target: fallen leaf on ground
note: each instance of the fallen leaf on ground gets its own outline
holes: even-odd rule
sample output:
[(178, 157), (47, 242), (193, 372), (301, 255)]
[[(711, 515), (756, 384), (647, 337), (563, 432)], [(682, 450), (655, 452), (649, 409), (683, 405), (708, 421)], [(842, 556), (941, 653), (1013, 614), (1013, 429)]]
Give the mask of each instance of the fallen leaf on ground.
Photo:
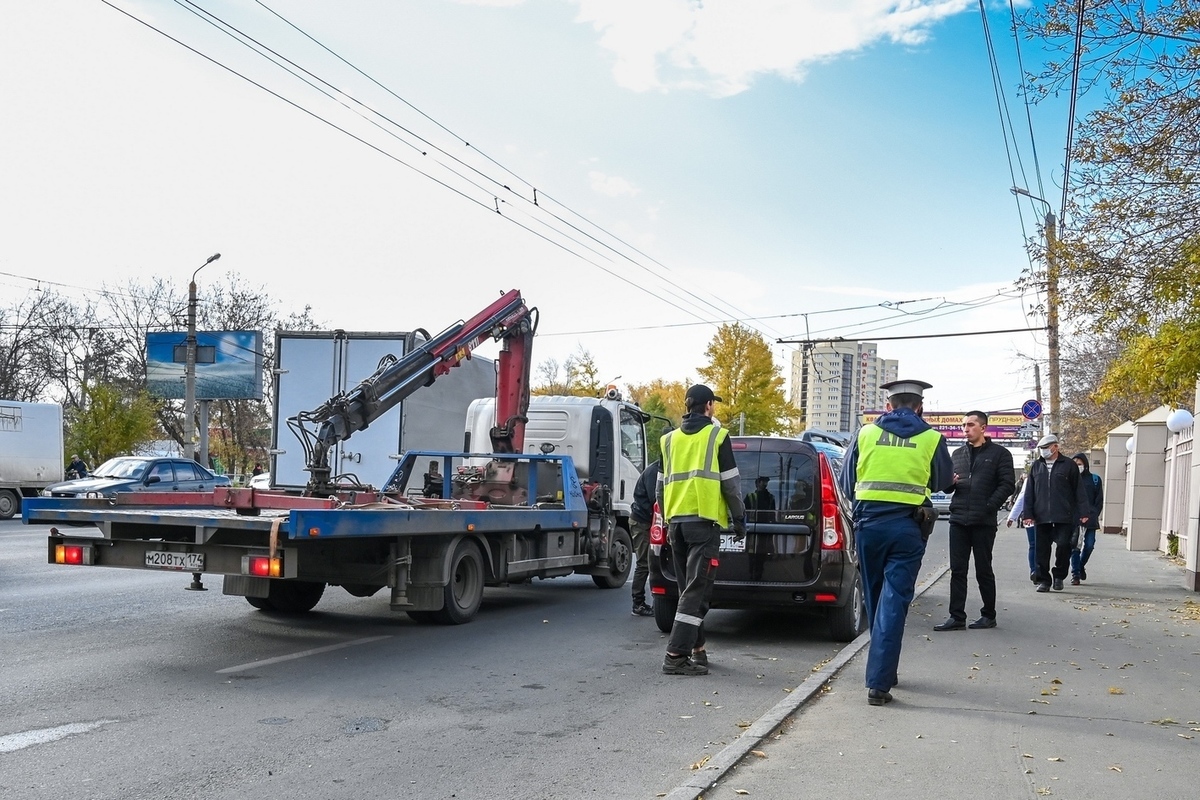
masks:
[(1060, 685), (1063, 683), (1061, 679), (1055, 678), (1056, 679), (1052, 679), (1051, 683), (1053, 684)]
[(751, 793), (747, 790), (743, 789), (735, 789), (735, 794), (742, 795), (748, 795)]
[(1030, 758), (1030, 759), (1034, 758), (1033, 754), (1023, 753), (1022, 756), (1024, 758)]
[(761, 750), (751, 750), (750, 753), (755, 756), (759, 758), (767, 758), (767, 754)]
[(1124, 695), (1124, 690), (1119, 687), (1109, 687), (1108, 692), (1111, 695)]
[(1123, 771), (1121, 765), (1113, 764), (1108, 767), (1109, 770), (1114, 771), (1119, 773)]
[(1050, 705), (1049, 701), (1036, 699), (1031, 699), (1030, 702), (1043, 704)]
[(707, 755), (699, 761), (691, 765), (691, 770), (698, 770), (704, 767), (709, 761), (712, 757)]
[(1060, 757), (1050, 757), (1046, 760), (1053, 762), (1064, 762), (1064, 759)]

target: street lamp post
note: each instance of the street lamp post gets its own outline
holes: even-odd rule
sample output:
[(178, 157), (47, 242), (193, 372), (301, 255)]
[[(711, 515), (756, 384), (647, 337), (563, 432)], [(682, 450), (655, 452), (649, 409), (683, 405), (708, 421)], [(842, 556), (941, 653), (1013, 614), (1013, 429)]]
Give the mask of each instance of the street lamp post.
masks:
[(1056, 220), (1049, 202), (1019, 187), (1013, 187), (1009, 190), (1014, 194), (1024, 196), (1044, 204), (1046, 208), (1044, 220), (1044, 234), (1046, 241), (1047, 297), (1047, 334), (1049, 365), (1049, 392), (1050, 396), (1049, 427), (1048, 433), (1059, 434), (1059, 423), (1061, 417), (1059, 371), (1059, 326), (1058, 307), (1059, 303), (1058, 280), (1058, 270), (1056, 252)]
[(184, 446), (185, 456), (189, 459), (194, 459), (195, 453), (195, 405), (196, 353), (197, 344), (196, 331), (196, 320), (197, 298), (196, 276), (204, 267), (220, 258), (220, 253), (216, 253), (208, 258), (204, 263), (194, 271), (189, 286), (188, 315), (188, 329), (186, 341), (185, 380), (185, 441)]

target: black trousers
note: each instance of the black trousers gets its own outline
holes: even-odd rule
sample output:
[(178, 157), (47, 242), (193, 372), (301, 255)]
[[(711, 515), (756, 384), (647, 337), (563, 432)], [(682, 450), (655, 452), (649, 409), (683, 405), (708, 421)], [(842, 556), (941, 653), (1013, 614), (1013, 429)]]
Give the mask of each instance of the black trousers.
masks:
[(680, 594), (667, 650), (668, 654), (688, 655), (695, 649), (702, 649), (705, 643), (703, 620), (708, 610), (717, 568), (720, 543), (720, 529), (712, 522), (669, 523), (668, 532)]
[(965, 608), (968, 591), (968, 574), (970, 559), (974, 557), (976, 578), (982, 603), (979, 613), (984, 617), (996, 619), (996, 584), (992, 564), (992, 557), (997, 528), (995, 524), (967, 525), (949, 522), (949, 551), (951, 574), (949, 614), (959, 620), (966, 620)]
[[(1066, 578), (1070, 570), (1071, 541), (1073, 533), (1077, 526), (1072, 523), (1038, 523), (1035, 527), (1035, 549), (1037, 564), (1037, 582), (1042, 583), (1049, 583), (1052, 577), (1061, 580)], [(1052, 570), (1050, 566), (1051, 546), (1055, 548), (1055, 562)]]

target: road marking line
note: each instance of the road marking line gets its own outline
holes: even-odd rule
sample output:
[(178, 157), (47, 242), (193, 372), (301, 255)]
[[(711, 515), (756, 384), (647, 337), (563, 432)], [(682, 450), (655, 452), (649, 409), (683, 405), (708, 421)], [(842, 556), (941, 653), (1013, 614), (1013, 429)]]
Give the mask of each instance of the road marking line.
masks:
[(287, 655), (275, 657), (217, 670), (217, 674), (225, 674), (239, 672), (337, 650), (344, 648), (378, 641), (393, 637), (390, 635), (379, 635), (303, 651)]
[(105, 725), (117, 722), (117, 720), (100, 720), (92, 723), (74, 723), (52, 728), (40, 729), (0, 736), (0, 753), (9, 753), (35, 745), (48, 743), (62, 739), (74, 734), (85, 733)]

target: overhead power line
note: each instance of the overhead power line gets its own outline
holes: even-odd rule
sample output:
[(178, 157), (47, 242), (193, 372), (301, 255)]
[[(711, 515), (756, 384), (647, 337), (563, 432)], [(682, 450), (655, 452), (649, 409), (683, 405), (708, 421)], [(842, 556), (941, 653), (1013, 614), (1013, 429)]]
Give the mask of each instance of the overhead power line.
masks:
[[(884, 341), (926, 339), (1018, 333), (1026, 333), (1030, 331), (1045, 331), (1046, 327), (1038, 328), (1023, 328), (985, 331), (963, 332), (939, 334), (881, 337), (869, 337), (871, 341)], [(804, 345), (858, 341), (860, 340), (855, 338), (836, 337), (832, 338), (808, 339), (780, 340), (779, 343), (786, 343)]]

